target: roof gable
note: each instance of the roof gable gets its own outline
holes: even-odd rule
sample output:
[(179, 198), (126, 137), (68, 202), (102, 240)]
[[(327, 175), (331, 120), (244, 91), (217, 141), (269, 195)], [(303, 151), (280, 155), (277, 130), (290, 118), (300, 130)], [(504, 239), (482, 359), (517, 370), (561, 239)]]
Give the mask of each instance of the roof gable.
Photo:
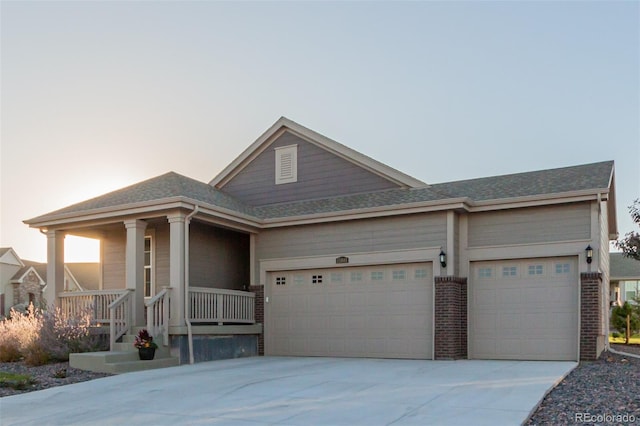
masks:
[(34, 264), (30, 264), (23, 267), (15, 274), (11, 280), (11, 282), (22, 283), (29, 274), (32, 273), (36, 276), (41, 286), (45, 286), (46, 282), (45, 278), (40, 274)]
[[(249, 205), (260, 206), (284, 202), (289, 202), (360, 193), (367, 193), (389, 189), (396, 189), (402, 186), (364, 168), (318, 145), (313, 143), (286, 129), (279, 133), (277, 137), (262, 147), (264, 148), (219, 188), (223, 191)], [(291, 174), (295, 174), (295, 178), (287, 182), (277, 182), (279, 150), (287, 150), (290, 159), (288, 165)]]
[(243, 152), (227, 167), (208, 183), (221, 189), (247, 166), (286, 131), (324, 150), (392, 183), (397, 187), (424, 187), (425, 183), (375, 160), (284, 117), (282, 117), (277, 121), (250, 146)]
[(20, 258), (14, 250), (10, 246), (5, 248), (0, 248), (0, 263), (11, 265), (20, 266), (24, 266), (24, 264)]

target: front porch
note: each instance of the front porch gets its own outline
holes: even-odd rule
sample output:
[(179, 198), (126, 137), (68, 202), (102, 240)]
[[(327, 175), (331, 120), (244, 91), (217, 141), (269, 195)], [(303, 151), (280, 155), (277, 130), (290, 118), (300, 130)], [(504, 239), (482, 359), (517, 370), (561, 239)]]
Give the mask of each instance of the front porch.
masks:
[[(193, 287), (189, 288), (188, 304), (185, 308), (187, 313), (181, 324), (171, 319), (172, 288), (165, 287), (153, 297), (143, 302), (146, 321), (142, 324), (136, 323), (133, 315), (135, 300), (133, 289), (58, 293), (59, 307), (68, 314), (89, 313), (93, 326), (100, 327), (109, 334), (110, 351), (72, 355), (70, 361), (72, 367), (102, 372), (115, 373), (234, 357), (258, 355), (258, 337), (262, 332), (262, 324), (257, 324), (255, 318), (255, 293), (250, 292), (215, 288)], [(137, 352), (133, 346), (133, 337), (140, 328), (146, 328), (159, 346), (156, 359), (152, 362), (137, 360)]]

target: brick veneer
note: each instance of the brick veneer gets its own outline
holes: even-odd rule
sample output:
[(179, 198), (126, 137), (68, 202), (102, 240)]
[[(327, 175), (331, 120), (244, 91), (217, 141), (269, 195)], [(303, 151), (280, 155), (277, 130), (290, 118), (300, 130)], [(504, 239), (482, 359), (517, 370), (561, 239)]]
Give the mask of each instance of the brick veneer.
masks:
[(258, 355), (264, 355), (264, 286), (260, 285), (254, 285), (249, 287), (249, 291), (255, 293), (255, 319), (256, 323), (263, 324), (263, 329), (262, 333), (258, 337)]
[(592, 272), (590, 273), (581, 273), (580, 277), (581, 287), (581, 304), (580, 313), (581, 317), (580, 330), (580, 360), (596, 360), (600, 354), (600, 350), (598, 342), (602, 334), (601, 301), (601, 295), (602, 277), (601, 273)]
[(436, 359), (454, 359), (467, 358), (467, 279), (462, 277), (448, 276), (435, 277), (435, 322), (434, 326), (435, 332), (434, 350)]

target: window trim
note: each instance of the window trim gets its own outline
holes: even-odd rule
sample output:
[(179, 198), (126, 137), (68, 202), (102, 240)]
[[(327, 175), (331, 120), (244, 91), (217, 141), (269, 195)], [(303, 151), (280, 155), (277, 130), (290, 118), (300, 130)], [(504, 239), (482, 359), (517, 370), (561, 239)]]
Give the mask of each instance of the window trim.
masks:
[[(144, 294), (145, 300), (155, 296), (156, 292), (155, 266), (156, 262), (155, 255), (156, 255), (155, 244), (155, 230), (150, 230), (145, 234), (144, 238), (145, 242), (148, 238), (150, 242), (150, 265), (146, 265), (146, 261), (144, 259), (143, 270), (143, 281), (144, 279), (144, 271), (148, 269), (150, 272), (150, 295), (148, 296)], [(143, 291), (147, 289), (144, 288), (147, 283), (143, 282)], [(143, 251), (144, 253), (144, 246)]]

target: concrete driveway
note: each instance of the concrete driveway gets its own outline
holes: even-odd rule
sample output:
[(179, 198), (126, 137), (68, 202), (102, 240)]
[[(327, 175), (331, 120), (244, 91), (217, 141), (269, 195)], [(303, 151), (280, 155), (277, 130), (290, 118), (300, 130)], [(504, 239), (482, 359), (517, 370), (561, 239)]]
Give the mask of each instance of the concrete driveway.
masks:
[(255, 357), (213, 362), (119, 375), (0, 399), (0, 425), (111, 425), (136, 424), (173, 425), (349, 425), (517, 425), (523, 422), (548, 389), (574, 368), (578, 364), (571, 362), (488, 361), (437, 361), (319, 358)]

